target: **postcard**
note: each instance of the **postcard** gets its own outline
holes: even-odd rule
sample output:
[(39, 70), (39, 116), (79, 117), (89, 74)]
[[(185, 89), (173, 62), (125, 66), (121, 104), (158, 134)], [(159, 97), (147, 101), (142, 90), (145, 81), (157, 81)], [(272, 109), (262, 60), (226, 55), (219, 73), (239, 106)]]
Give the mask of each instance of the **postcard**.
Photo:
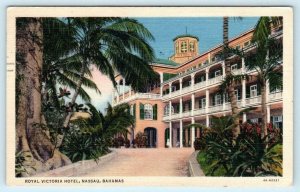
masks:
[(6, 88), (7, 108), (7, 184), (19, 186), (221, 186), (243, 187), (248, 186), (290, 186), (293, 182), (293, 10), (289, 7), (8, 7), (7, 12), (7, 84)]

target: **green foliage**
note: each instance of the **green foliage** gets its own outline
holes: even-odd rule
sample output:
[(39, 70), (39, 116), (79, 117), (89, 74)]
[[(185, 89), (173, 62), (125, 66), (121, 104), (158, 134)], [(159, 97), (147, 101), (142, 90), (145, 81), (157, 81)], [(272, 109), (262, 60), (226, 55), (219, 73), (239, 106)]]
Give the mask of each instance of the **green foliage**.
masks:
[(146, 147), (147, 142), (147, 138), (142, 132), (138, 132), (136, 135), (134, 142), (135, 144), (138, 148), (142, 148)]
[(206, 142), (206, 147), (199, 156), (198, 160), (201, 166), (204, 167), (204, 171), (206, 175), (215, 176), (220, 176), (221, 172), (225, 176), (282, 176), (282, 151), (279, 146), (281, 146), (282, 142), (280, 130), (273, 128), (270, 124), (268, 127), (269, 133), (266, 137), (262, 138), (260, 133), (261, 129), (260, 125), (254, 124), (245, 124), (241, 125), (241, 133), (236, 140), (232, 140), (230, 129), (230, 121), (226, 120), (226, 117), (222, 117), (214, 120), (215, 122), (210, 130), (205, 133), (203, 138)]
[(83, 160), (92, 159), (98, 160), (99, 157), (109, 152), (108, 145), (102, 139), (91, 133), (85, 132), (83, 132), (79, 130), (73, 130), (69, 132), (68, 132), (65, 136), (63, 144), (60, 149), (60, 150), (70, 158), (72, 162), (75, 162)]
[(28, 167), (35, 170), (35, 168), (34, 167), (29, 165), (29, 166), (25, 164), (26, 158), (31, 158), (31, 156), (30, 155), (26, 155), (26, 152), (22, 151), (18, 151), (20, 152), (16, 152), (15, 157), (15, 176), (18, 177), (22, 177), (23, 172), (24, 173), (28, 173), (27, 168), (28, 170)]

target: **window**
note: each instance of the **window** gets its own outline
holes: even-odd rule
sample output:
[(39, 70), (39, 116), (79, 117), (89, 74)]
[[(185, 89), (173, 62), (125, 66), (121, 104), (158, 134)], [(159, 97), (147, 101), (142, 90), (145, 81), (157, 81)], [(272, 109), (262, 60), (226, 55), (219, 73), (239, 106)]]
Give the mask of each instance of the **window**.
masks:
[(172, 92), (176, 91), (176, 86), (172, 86)]
[(200, 108), (202, 108), (202, 109), (206, 107), (206, 98), (202, 98), (200, 101)]
[(234, 71), (238, 69), (238, 65), (237, 64), (233, 64), (232, 66), (231, 64), (231, 71)]
[(241, 98), (239, 89), (237, 89), (236, 88), (235, 93), (237, 100), (240, 100)]
[(181, 45), (181, 52), (184, 52), (182, 53), (187, 52), (187, 43), (186, 42), (182, 42)]
[(190, 51), (193, 52), (194, 52), (194, 42), (190, 42), (189, 47)]
[(250, 97), (256, 97), (257, 95), (257, 85), (254, 85), (250, 86)]
[(144, 107), (144, 119), (153, 119), (153, 108), (151, 104), (145, 104)]
[(216, 105), (221, 105), (222, 103), (222, 99), (220, 94), (216, 94), (215, 97), (215, 101)]
[(276, 129), (277, 128), (282, 128), (282, 116), (273, 116), (273, 123)]
[(249, 120), (251, 121), (249, 122), (254, 123), (258, 123), (258, 118), (254, 118)]
[(221, 74), (221, 70), (217, 70), (216, 72), (215, 70), (215, 77), (222, 75)]
[(235, 47), (236, 49), (240, 50), (240, 45), (239, 45)]
[[(169, 108), (170, 110), (169, 106), (171, 106), (169, 104), (165, 106), (164, 110), (164, 114), (165, 116), (169, 115)], [(173, 114), (174, 112), (174, 108), (172, 105), (171, 113)]]
[(175, 50), (176, 48), (176, 53), (179, 53), (178, 43), (177, 41), (175, 48), (176, 46)]

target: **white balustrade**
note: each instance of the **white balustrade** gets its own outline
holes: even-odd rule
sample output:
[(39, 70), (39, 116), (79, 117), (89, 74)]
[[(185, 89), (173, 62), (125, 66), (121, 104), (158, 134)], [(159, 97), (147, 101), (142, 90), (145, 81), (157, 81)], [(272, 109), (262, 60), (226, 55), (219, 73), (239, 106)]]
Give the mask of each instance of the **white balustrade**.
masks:
[(209, 113), (211, 113), (221, 111), (223, 110), (223, 104), (219, 104), (221, 105), (210, 106), (208, 109)]
[(205, 87), (206, 83), (205, 81), (197, 83), (194, 85), (194, 88), (195, 90), (200, 89)]
[(234, 75), (242, 74), (242, 69), (235, 69), (237, 70), (233, 70), (232, 73)]
[(282, 100), (282, 92), (277, 92), (269, 94), (269, 100), (271, 101)]
[(179, 119), (180, 115), (179, 113), (175, 113), (173, 114), (172, 114), (171, 118), (174, 119)]
[(195, 109), (194, 111), (194, 115), (198, 115), (205, 114), (206, 110), (205, 112), (205, 108), (198, 108), (200, 109)]
[(214, 78), (208, 79), (208, 86), (211, 85), (218, 83), (220, 83), (222, 81), (223, 77), (221, 76), (219, 76)]
[(189, 87), (185, 87), (183, 88), (181, 93), (183, 94), (191, 91), (192, 90), (192, 86), (187, 86)]
[(187, 117), (191, 116), (191, 111), (187, 111), (182, 113), (182, 117)]
[(254, 96), (256, 97), (246, 98), (245, 102), (246, 100), (246, 105), (260, 104), (261, 102), (261, 96)]

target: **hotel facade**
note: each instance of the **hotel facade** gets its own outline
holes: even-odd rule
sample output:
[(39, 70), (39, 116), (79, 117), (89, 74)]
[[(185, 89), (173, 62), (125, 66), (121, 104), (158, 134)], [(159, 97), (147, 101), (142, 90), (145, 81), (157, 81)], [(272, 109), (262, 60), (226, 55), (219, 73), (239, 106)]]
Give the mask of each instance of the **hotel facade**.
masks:
[[(130, 106), (130, 113), (136, 117), (136, 124), (134, 128), (130, 130), (129, 138), (132, 140), (138, 132), (144, 133), (147, 138), (147, 147), (193, 147), (193, 141), (200, 136), (200, 130), (195, 128), (185, 129), (186, 126), (193, 123), (199, 123), (209, 127), (211, 123), (212, 116), (223, 116), (231, 114), (231, 107), (227, 94), (223, 94), (220, 90), (220, 86), (225, 76), (225, 65), (224, 61), (220, 56), (222, 49), (222, 45), (220, 44), (205, 52), (200, 53), (198, 48), (199, 38), (192, 35), (182, 35), (174, 38), (174, 54), (167, 59), (156, 59), (151, 65), (153, 69), (160, 75), (160, 83), (153, 84), (146, 93), (140, 93), (134, 92), (126, 82), (126, 80), (119, 75), (115, 76), (117, 83), (117, 88), (113, 91), (112, 104), (114, 106), (127, 102)], [(255, 110), (243, 114), (240, 118), (240, 122), (251, 122), (255, 123), (261, 121), (261, 96), (260, 87), (256, 80), (257, 72), (246, 70), (244, 59), (233, 55), (230, 58), (231, 70), (233, 74), (247, 74), (251, 76), (249, 80), (244, 80), (235, 87), (235, 93), (239, 110), (255, 106)], [(266, 100), (267, 104), (267, 116), (268, 122), (273, 124), (278, 127), (282, 127), (283, 116), (282, 111), (283, 105), (282, 90), (270, 91), (268, 83)], [(229, 46), (235, 48), (242, 49), (246, 54), (256, 49), (255, 45), (251, 44), (251, 40), (254, 30), (250, 30), (237, 36), (229, 41)], [(282, 30), (273, 30), (272, 35), (282, 42)], [(282, 70), (283, 65), (281, 61), (280, 69)]]

